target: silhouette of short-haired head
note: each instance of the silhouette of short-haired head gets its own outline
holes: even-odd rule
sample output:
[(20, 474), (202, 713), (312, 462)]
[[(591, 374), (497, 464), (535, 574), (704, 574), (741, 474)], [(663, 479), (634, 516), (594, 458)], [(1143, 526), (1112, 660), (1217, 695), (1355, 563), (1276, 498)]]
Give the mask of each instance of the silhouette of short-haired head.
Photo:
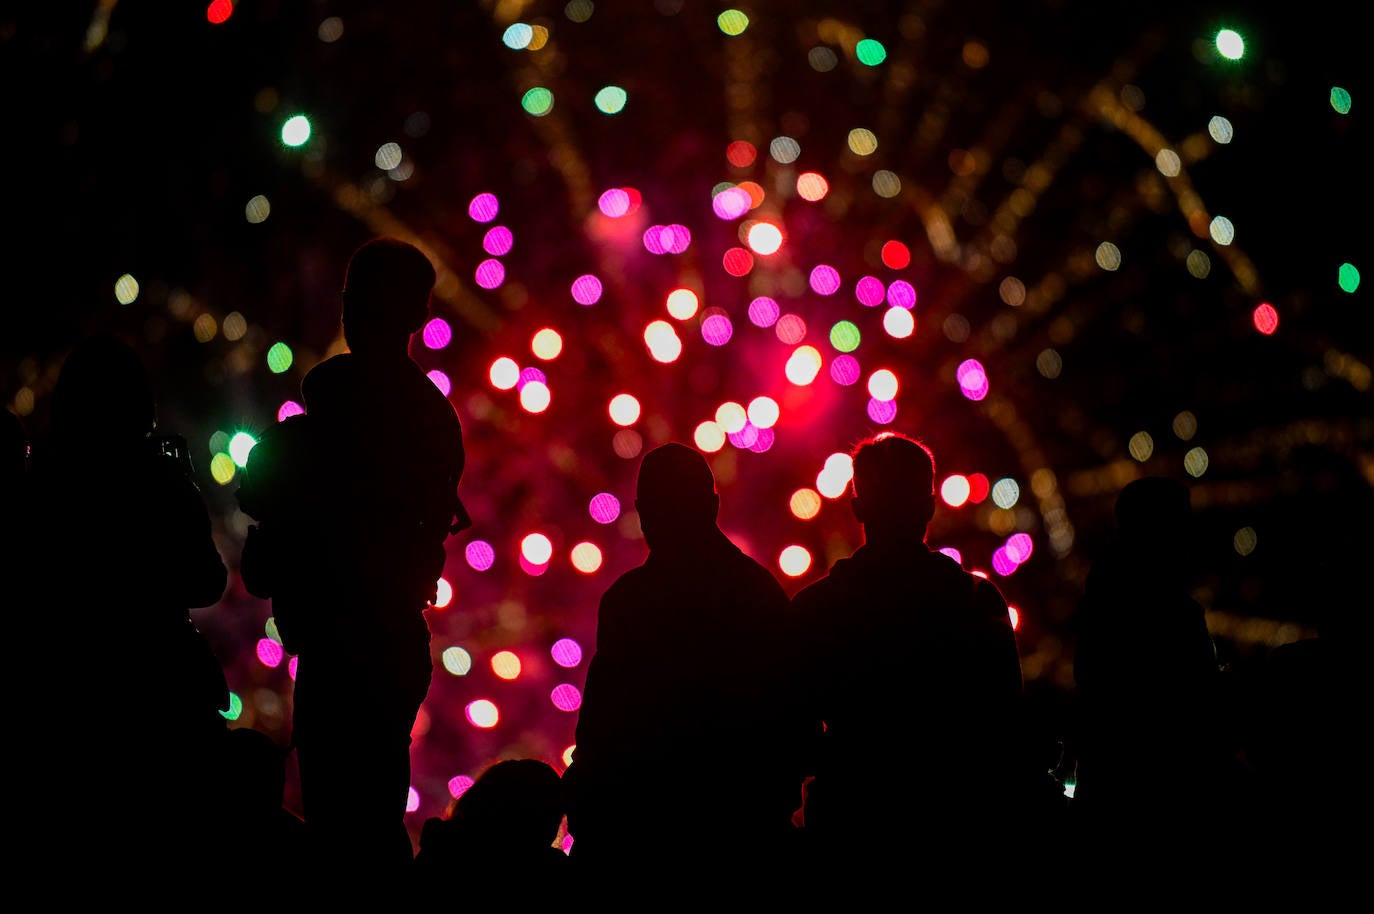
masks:
[(142, 361), (132, 347), (110, 334), (97, 334), (79, 343), (65, 359), (53, 395), (51, 432), (54, 440), (65, 446), (94, 441), (123, 443), (147, 436), (155, 426), (155, 403), (150, 383)]
[(562, 789), (561, 778), (553, 767), (538, 759), (526, 758), (500, 761), (483, 773), (453, 804), (449, 818), (460, 821), (473, 835), (479, 835), (507, 847), (521, 846), (531, 849), (551, 846), (556, 837), (563, 818)]
[(715, 527), (719, 506), (714, 477), (704, 457), (697, 451), (679, 443), (668, 443), (652, 450), (642, 459), (637, 478), (636, 506), (646, 541), (651, 549), (661, 544), (693, 538)]
[(869, 538), (895, 533), (924, 532), (934, 514), (934, 458), (928, 447), (916, 439), (901, 434), (885, 434), (862, 442), (853, 452), (853, 481), (854, 495), (851, 502), (855, 517), (862, 523)]
[(370, 240), (355, 250), (348, 263), (343, 291), (343, 325), (345, 337), (350, 349), (359, 350), (406, 348), (410, 335), (420, 330), (428, 316), (430, 297), (436, 281), (435, 269), (426, 255), (412, 244), (395, 238), (383, 237)]
[(1115, 506), (1115, 517), (1119, 533), (1123, 539), (1134, 541), (1174, 541), (1186, 534), (1191, 526), (1192, 517), (1189, 488), (1180, 481), (1165, 477), (1143, 477), (1128, 483), (1119, 494)]

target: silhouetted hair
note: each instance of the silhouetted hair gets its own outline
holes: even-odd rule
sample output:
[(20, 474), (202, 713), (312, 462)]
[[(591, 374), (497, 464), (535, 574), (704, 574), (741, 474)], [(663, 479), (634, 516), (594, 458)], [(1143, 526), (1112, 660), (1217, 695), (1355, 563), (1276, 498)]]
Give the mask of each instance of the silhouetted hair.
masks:
[(859, 496), (879, 498), (894, 496), (905, 498), (917, 497), (929, 500), (933, 498), (935, 469), (933, 454), (925, 444), (916, 439), (896, 433), (887, 433), (864, 441), (852, 452), (854, 493)]
[(636, 498), (641, 502), (654, 505), (710, 503), (715, 493), (715, 479), (705, 459), (698, 451), (678, 443), (668, 443), (652, 450), (643, 458), (638, 472)]
[(1119, 494), (1115, 506), (1115, 518), (1120, 535), (1129, 538), (1152, 538), (1176, 535), (1191, 522), (1190, 492), (1186, 485), (1175, 479), (1164, 477), (1144, 477), (1128, 483)]
[(430, 297), (436, 281), (436, 272), (428, 257), (414, 245), (396, 238), (380, 237), (368, 241), (355, 250), (349, 261), (343, 291), (343, 321), (345, 335), (351, 347), (374, 342), (407, 341), (409, 335), (421, 329), (428, 315)]
[(133, 438), (147, 435), (155, 426), (155, 403), (150, 383), (142, 361), (132, 347), (112, 335), (102, 333), (90, 337), (78, 344), (65, 359), (54, 390), (52, 405), (52, 435), (57, 440), (70, 442), (77, 438), (109, 436)]
[(555, 839), (563, 817), (561, 778), (553, 767), (537, 758), (502, 760), (484, 772), (451, 806), (450, 817), (491, 837), (510, 842), (548, 846)]

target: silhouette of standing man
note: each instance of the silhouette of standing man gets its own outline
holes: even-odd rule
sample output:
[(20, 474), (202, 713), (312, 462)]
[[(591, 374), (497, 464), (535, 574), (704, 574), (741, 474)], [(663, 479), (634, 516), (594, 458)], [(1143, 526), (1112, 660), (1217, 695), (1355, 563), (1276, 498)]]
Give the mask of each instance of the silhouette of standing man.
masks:
[(577, 728), (575, 760), (564, 777), (574, 860), (602, 898), (651, 876), (669, 878), (654, 888), (677, 898), (702, 877), (757, 877), (790, 846), (791, 814), (800, 805), (801, 751), (810, 733), (799, 715), (789, 713), (787, 682), (779, 675), (790, 612), (786, 595), (770, 572), (736, 547), (717, 527), (718, 498), (711, 469), (698, 451), (672, 442), (645, 455), (638, 473), (636, 505), (649, 553), (645, 563), (621, 576), (603, 596), (599, 609), (596, 650), (589, 667)]
[(859, 864), (909, 878), (906, 868), (890, 869), (896, 860), (922, 844), (932, 860), (930, 875), (947, 878), (953, 866), (986, 865), (984, 845), (1002, 839), (1029, 777), (1028, 757), (1021, 745), (1021, 670), (1006, 603), (993, 583), (964, 571), (955, 560), (925, 545), (926, 530), (934, 512), (934, 460), (925, 445), (899, 434), (865, 441), (853, 454), (853, 513), (863, 526), (864, 544), (849, 558), (836, 562), (827, 576), (799, 592), (792, 601), (807, 630), (810, 688), (817, 713), (826, 723), (820, 759), (804, 810), (805, 829), (823, 860), (842, 868)]
[(299, 767), (304, 817), (321, 865), (366, 868), (409, 863), (413, 853), (404, 820), (410, 778), (410, 733), (431, 679), (430, 635), (423, 611), (443, 570), (445, 537), (469, 524), (455, 490), (465, 464), (461, 428), (453, 407), (408, 356), (408, 338), (424, 324), (435, 279), (434, 267), (418, 248), (396, 239), (379, 238), (360, 246), (349, 260), (343, 294), (343, 332), (350, 351), (322, 362), (308, 373), (302, 385), (306, 411), (271, 428), (251, 453), (238, 496), (243, 510), (258, 522), (243, 550), (244, 584), (258, 596), (269, 596), (284, 647), (299, 657), (294, 696), (292, 739)]

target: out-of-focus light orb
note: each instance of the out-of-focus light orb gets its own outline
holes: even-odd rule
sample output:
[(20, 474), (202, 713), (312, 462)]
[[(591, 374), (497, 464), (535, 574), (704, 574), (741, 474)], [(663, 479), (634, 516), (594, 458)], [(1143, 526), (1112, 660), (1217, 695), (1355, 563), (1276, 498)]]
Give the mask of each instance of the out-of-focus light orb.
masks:
[(207, 343), (213, 339), (218, 329), (218, 325), (213, 315), (207, 312), (203, 312), (197, 316), (192, 326), (194, 337), (198, 342)]
[(651, 356), (657, 361), (664, 363), (671, 363), (679, 357), (682, 351), (682, 344), (674, 328), (664, 320), (654, 320), (647, 325), (644, 334), (644, 340), (650, 351)]
[(866, 405), (866, 413), (872, 421), (878, 424), (889, 424), (895, 420), (897, 413), (897, 405), (895, 401), (881, 400), (872, 397)]
[[(1019, 626), (1021, 617), (1019, 610), (1015, 607), (1008, 605), (1008, 612), (1009, 620), (1013, 631), (1019, 630)], [(1065, 785), (1067, 790), (1069, 785)]]
[(796, 183), (796, 189), (799, 196), (810, 202), (816, 202), (824, 198), (829, 190), (829, 185), (826, 179), (818, 173), (812, 172), (805, 172), (798, 177)]
[(1338, 113), (1344, 115), (1350, 112), (1352, 105), (1352, 98), (1350, 92), (1343, 88), (1338, 86), (1333, 86), (1330, 91), (1330, 103), (1333, 109)]
[(754, 257), (747, 249), (740, 247), (732, 247), (726, 251), (722, 258), (722, 265), (728, 274), (739, 277), (747, 275), (754, 268)]
[(748, 421), (758, 429), (767, 429), (773, 427), (777, 422), (780, 416), (780, 406), (773, 398), (766, 396), (760, 396), (753, 399), (749, 404), (747, 410)]
[(280, 134), (282, 143), (288, 147), (297, 148), (305, 144), (311, 136), (312, 128), (309, 120), (304, 115), (298, 114), (289, 118), (283, 123)]
[(720, 309), (712, 308), (705, 311), (701, 326), (702, 338), (711, 346), (723, 346), (730, 340), (733, 334), (733, 325), (726, 313)]
[(498, 357), (491, 365), (489, 371), (489, 380), (494, 387), (500, 390), (508, 390), (514, 388), (520, 381), (520, 367), (514, 360), (508, 357)]
[(691, 231), (683, 224), (671, 224), (662, 228), (661, 233), (662, 244), (668, 253), (684, 253), (688, 248), (691, 241)]
[(545, 383), (540, 381), (531, 381), (520, 388), (519, 397), (522, 408), (533, 414), (543, 413), (549, 406), (551, 402), (551, 391)]
[(263, 195), (254, 195), (245, 206), (245, 217), (250, 224), (259, 224), (267, 220), (270, 215), (271, 208), (269, 199)]
[(1176, 436), (1181, 440), (1186, 441), (1190, 440), (1196, 433), (1198, 425), (1196, 417), (1192, 412), (1185, 410), (1174, 417), (1172, 428)]
[(574, 281), (571, 287), (571, 293), (574, 300), (580, 305), (587, 306), (593, 305), (600, 299), (602, 292), (602, 284), (596, 276), (589, 274), (585, 274)]
[(739, 168), (743, 168), (753, 164), (757, 155), (757, 149), (753, 144), (746, 141), (736, 140), (727, 145), (726, 157), (730, 164)]
[(799, 386), (809, 385), (817, 376), (823, 364), (823, 360), (820, 352), (808, 344), (797, 348), (789, 358), (785, 365), (785, 375), (790, 382)]
[(718, 407), (715, 414), (715, 422), (728, 434), (735, 434), (741, 431), (748, 421), (747, 409), (735, 401), (728, 401)]
[(1237, 530), (1233, 537), (1233, 547), (1240, 556), (1249, 556), (1257, 546), (1257, 535), (1253, 528), (1248, 526)]
[(952, 547), (942, 547), (937, 551), (951, 558), (956, 562), (962, 564), (962, 556), (959, 549)]
[(858, 327), (850, 321), (843, 320), (837, 322), (832, 326), (829, 337), (831, 345), (838, 351), (844, 353), (852, 352), (860, 345), (861, 335)]
[(467, 544), (464, 551), (465, 559), (471, 568), (480, 572), (490, 569), (493, 565), (495, 560), (495, 550), (490, 544), (482, 540), (473, 540)]
[(1150, 459), (1154, 450), (1154, 443), (1151, 435), (1147, 432), (1142, 430), (1132, 435), (1128, 442), (1128, 451), (1132, 458), (1142, 463)]
[(221, 452), (215, 454), (210, 461), (210, 472), (215, 482), (221, 485), (226, 485), (233, 480), (237, 470), (235, 463), (229, 454)]
[(699, 424), (694, 431), (693, 440), (698, 449), (706, 453), (715, 453), (722, 449), (726, 441), (726, 433), (715, 421), (706, 421)]
[(874, 39), (866, 38), (856, 43), (855, 50), (856, 56), (861, 63), (868, 66), (878, 66), (886, 59), (887, 53), (882, 43)]
[(632, 425), (639, 420), (641, 413), (641, 406), (637, 398), (627, 393), (622, 393), (613, 397), (609, 403), (608, 410), (609, 416), (615, 424), (627, 427)]
[[(241, 697), (236, 693), (231, 691), (229, 694), (229, 705), (227, 709), (220, 709), (219, 712), (226, 720), (233, 721), (237, 720), (241, 716), (243, 705)], [(297, 658), (292, 658), (291, 665), (293, 668)], [(291, 677), (294, 679), (294, 672)]]
[(970, 485), (970, 491), (969, 502), (976, 504), (982, 503), (988, 496), (991, 488), (987, 476), (981, 473), (976, 472), (967, 475)]
[(531, 351), (537, 358), (547, 361), (555, 359), (561, 354), (563, 347), (563, 339), (557, 331), (551, 328), (542, 328), (533, 337), (531, 343)]
[(374, 155), (374, 165), (385, 172), (395, 168), (401, 164), (403, 157), (403, 153), (399, 144), (394, 142), (387, 142), (378, 148)]
[(322, 20), (317, 30), (318, 39), (325, 43), (333, 43), (344, 35), (344, 24), (341, 18), (336, 16), (332, 16)]
[(1005, 546), (996, 548), (991, 558), (991, 562), (994, 572), (1001, 576), (1007, 576), (1013, 573), (1017, 569), (1018, 565), (1009, 555)]
[(956, 474), (948, 477), (942, 482), (940, 490), (942, 500), (951, 507), (959, 508), (968, 501), (970, 494), (970, 485), (968, 479), (962, 475)]
[(746, 421), (744, 426), (736, 432), (727, 432), (727, 437), (730, 443), (737, 448), (744, 449), (753, 449), (758, 442), (761, 431)]
[(1234, 129), (1232, 124), (1227, 118), (1220, 116), (1214, 116), (1209, 120), (1207, 130), (1212, 139), (1219, 144), (1229, 144), (1234, 136)]
[(818, 492), (810, 488), (800, 488), (793, 493), (789, 501), (789, 509), (796, 518), (803, 520), (809, 520), (817, 516), (822, 506), (822, 499)]
[(292, 416), (304, 414), (305, 411), (303, 406), (295, 401), (291, 400), (287, 400), (282, 403), (277, 412), (277, 421), (280, 422)]
[(1156, 167), (1160, 173), (1166, 177), (1176, 177), (1181, 173), (1182, 165), (1180, 157), (1173, 149), (1163, 148), (1156, 153), (1155, 160)]
[(495, 219), (499, 211), (499, 200), (494, 194), (487, 192), (476, 194), (469, 203), (468, 210), (469, 217), (479, 223), (486, 223)]
[(777, 303), (772, 298), (765, 296), (760, 296), (751, 301), (748, 311), (749, 320), (756, 326), (765, 329), (771, 327), (778, 321), (780, 314), (780, 309)]
[(425, 346), (432, 350), (442, 349), (450, 343), (452, 338), (451, 326), (443, 318), (435, 317), (428, 321), (425, 325), (422, 332), (422, 339)]
[(860, 303), (867, 307), (873, 307), (883, 303), (886, 293), (885, 288), (881, 280), (873, 276), (864, 276), (856, 284), (855, 291), (856, 297)]
[(513, 244), (513, 232), (505, 226), (495, 226), (487, 231), (483, 240), (483, 249), (492, 256), (503, 256), (511, 251)]
[(1188, 474), (1196, 478), (1201, 477), (1209, 467), (1209, 458), (1207, 453), (1202, 447), (1196, 447), (1189, 450), (1184, 457), (1184, 468)]
[(583, 655), (582, 648), (576, 640), (569, 638), (561, 638), (552, 645), (550, 652), (552, 658), (561, 668), (574, 668), (581, 662)]
[(1062, 358), (1057, 351), (1051, 348), (1046, 348), (1037, 355), (1036, 362), (1037, 371), (1044, 377), (1048, 379), (1056, 379), (1062, 371)]
[(1216, 216), (1210, 221), (1209, 232), (1212, 240), (1219, 245), (1224, 246), (1231, 244), (1234, 239), (1234, 227), (1230, 220), (1223, 216)]
[(588, 21), (594, 13), (594, 3), (590, 0), (569, 0), (564, 9), (565, 14), (570, 21), (581, 23)]
[(284, 658), (284, 650), (280, 643), (270, 638), (263, 638), (258, 640), (256, 647), (256, 654), (260, 662), (270, 668), (278, 667)]
[(807, 337), (807, 322), (799, 315), (783, 315), (774, 326), (774, 333), (779, 341), (791, 346), (796, 345)]
[(518, 678), (522, 669), (522, 665), (518, 655), (508, 649), (498, 652), (491, 657), (490, 664), (494, 674), (504, 680), (511, 681)]
[(1034, 550), (1034, 543), (1029, 534), (1023, 532), (1013, 534), (1009, 537), (1003, 547), (1006, 551), (1006, 555), (1014, 562), (1019, 565), (1024, 563), (1030, 559)]
[(875, 134), (866, 128), (854, 128), (848, 133), (847, 144), (849, 149), (857, 155), (866, 156), (875, 152), (878, 146), (878, 142)]
[(597, 108), (604, 114), (613, 115), (623, 110), (627, 102), (627, 93), (623, 88), (613, 85), (608, 85), (599, 90), (594, 97), (594, 102)]
[(839, 290), (841, 283), (840, 273), (833, 267), (826, 264), (820, 264), (813, 268), (810, 274), (809, 283), (812, 290), (821, 295), (831, 295)]
[(502, 41), (509, 48), (515, 50), (527, 49), (533, 37), (533, 29), (528, 23), (518, 22), (509, 26), (503, 34)]
[(747, 191), (737, 186), (727, 188), (714, 195), (712, 199), (712, 211), (718, 218), (728, 221), (738, 218), (748, 212), (752, 205), (752, 199)]
[(490, 729), (496, 726), (499, 721), (499, 710), (493, 702), (487, 699), (478, 699), (468, 704), (465, 709), (465, 715), (471, 724), (479, 728)]
[(812, 563), (811, 553), (805, 547), (798, 545), (789, 545), (781, 551), (778, 561), (779, 567), (787, 577), (798, 577), (805, 574), (810, 568)]
[(807, 56), (808, 62), (812, 69), (818, 72), (828, 72), (834, 69), (838, 64), (838, 57), (833, 50), (824, 46), (815, 46), (810, 49)]
[(1244, 40), (1240, 34), (1231, 29), (1221, 29), (1216, 36), (1215, 43), (1220, 54), (1230, 60), (1238, 60), (1243, 57), (1245, 49)]
[(746, 30), (749, 24), (748, 16), (743, 12), (737, 9), (727, 9), (719, 14), (717, 18), (717, 24), (720, 31), (729, 36), (738, 36)]
[(676, 319), (685, 321), (695, 316), (699, 308), (699, 298), (696, 293), (689, 289), (683, 288), (678, 288), (669, 293), (666, 300), (666, 306), (670, 315)]
[(1271, 335), (1275, 333), (1279, 324), (1279, 316), (1277, 311), (1270, 303), (1262, 303), (1253, 310), (1252, 321), (1256, 330), (1265, 335)]
[(550, 700), (558, 710), (566, 712), (574, 712), (580, 708), (582, 701), (581, 692), (573, 684), (563, 683), (555, 686), (550, 695)]
[(584, 574), (593, 574), (601, 568), (603, 561), (602, 551), (596, 544), (589, 541), (583, 541), (576, 544), (571, 551), (570, 555), (571, 561), (575, 569)]
[(451, 393), (451, 383), (446, 373), (438, 369), (433, 369), (426, 374), (428, 378), (442, 394), (446, 397)]
[(233, 4), (232, 0), (212, 0), (206, 10), (206, 17), (209, 22), (216, 25), (225, 23), (232, 16), (233, 10)]
[(1102, 242), (1097, 247), (1094, 257), (1096, 263), (1101, 269), (1111, 272), (1119, 269), (1122, 263), (1122, 257), (1120, 249), (1111, 242)]
[(906, 268), (910, 262), (910, 251), (907, 245), (897, 240), (890, 240), (882, 245), (881, 256), (884, 265), (891, 269), (898, 270)]
[(974, 400), (982, 400), (988, 392), (989, 384), (985, 369), (979, 361), (974, 359), (968, 359), (961, 363), (956, 370), (956, 379), (965, 397)]
[(861, 375), (861, 368), (857, 359), (849, 355), (840, 355), (832, 361), (829, 372), (833, 381), (842, 386), (849, 386), (857, 382)]
[(770, 156), (780, 164), (791, 164), (800, 156), (800, 145), (794, 138), (787, 136), (778, 136), (771, 141), (769, 147)]
[(589, 503), (589, 514), (594, 521), (603, 525), (612, 523), (620, 517), (621, 507), (619, 499), (611, 493), (603, 492), (594, 496)]
[(777, 252), (781, 247), (783, 240), (783, 234), (779, 227), (771, 223), (761, 221), (754, 224), (749, 230), (747, 236), (747, 244), (755, 253), (766, 256)]
[(627, 214), (630, 209), (630, 196), (623, 188), (612, 188), (603, 192), (598, 199), (598, 207), (603, 214), (611, 218), (618, 218)]
[(129, 305), (137, 299), (139, 292), (139, 285), (136, 279), (130, 274), (125, 273), (117, 279), (114, 286), (114, 293), (117, 301), (122, 305)]
[(291, 367), (294, 357), (291, 349), (286, 343), (278, 341), (269, 348), (266, 359), (269, 370), (273, 373), (278, 374), (285, 372)]
[(463, 775), (451, 777), (447, 783), (447, 788), (452, 798), (456, 799), (460, 797), (469, 790), (476, 781), (469, 776)]
[(472, 658), (468, 651), (459, 646), (452, 646), (441, 652), (441, 661), (446, 671), (455, 676), (465, 676), (470, 672), (472, 665)]
[(915, 329), (915, 321), (910, 310), (899, 307), (891, 307), (884, 313), (883, 324), (885, 332), (890, 336), (896, 339), (904, 339), (910, 337)]
[(521, 105), (526, 112), (535, 117), (542, 117), (550, 113), (554, 105), (554, 97), (552, 92), (544, 87), (535, 87), (528, 90), (522, 97)]
[(899, 388), (898, 379), (893, 371), (886, 369), (879, 369), (870, 375), (867, 386), (870, 396), (879, 400), (890, 401), (895, 399)]
[(871, 182), (873, 190), (878, 196), (888, 199), (894, 198), (901, 193), (901, 180), (893, 171), (882, 169), (875, 172)]
[(532, 26), (532, 35), (527, 49), (533, 51), (541, 49), (547, 44), (550, 37), (550, 30), (545, 26), (536, 24)]
[(482, 288), (490, 290), (498, 288), (505, 280), (505, 267), (499, 260), (491, 258), (481, 262), (477, 267), (474, 273), (475, 282)]
[(546, 535), (537, 532), (526, 535), (521, 542), (521, 553), (528, 562), (537, 565), (543, 565), (548, 563), (552, 557), (553, 549), (552, 543)]
[(816, 489), (822, 496), (832, 499), (842, 497), (853, 477), (853, 463), (851, 455), (840, 452), (834, 452), (827, 457), (822, 469), (818, 474)]
[(1352, 294), (1358, 289), (1360, 282), (1360, 273), (1354, 264), (1346, 262), (1341, 265), (1338, 271), (1338, 285), (1344, 292)]
[(257, 438), (245, 431), (239, 431), (230, 438), (228, 446), (228, 452), (236, 466), (242, 468), (246, 466), (249, 455), (257, 443)]
[(888, 304), (894, 307), (906, 309), (914, 308), (917, 301), (917, 293), (914, 287), (907, 281), (898, 279), (888, 285), (885, 295)]
[(1010, 478), (1003, 478), (993, 485), (991, 492), (994, 504), (1003, 509), (1010, 509), (1014, 507), (1020, 498), (1020, 489), (1018, 483)]
[(437, 609), (443, 609), (449, 606), (452, 601), (454, 593), (451, 583), (447, 579), (440, 577), (436, 582), (436, 596), (432, 605)]

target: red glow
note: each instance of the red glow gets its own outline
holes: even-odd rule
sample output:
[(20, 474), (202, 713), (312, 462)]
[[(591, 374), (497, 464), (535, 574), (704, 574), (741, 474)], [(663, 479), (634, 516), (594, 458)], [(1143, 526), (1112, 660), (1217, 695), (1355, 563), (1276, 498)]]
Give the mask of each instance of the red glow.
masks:
[(978, 473), (968, 474), (969, 494), (968, 501), (973, 504), (979, 504), (988, 496), (990, 489), (990, 484), (988, 479), (984, 474)]
[(1270, 303), (1262, 303), (1254, 309), (1252, 318), (1255, 328), (1264, 335), (1272, 335), (1277, 329), (1279, 322), (1279, 316), (1277, 311)]
[(226, 22), (231, 16), (233, 12), (233, 5), (232, 0), (214, 0), (208, 6), (206, 12), (206, 17), (209, 22), (217, 25)]
[(754, 266), (754, 258), (747, 249), (740, 247), (733, 247), (726, 251), (722, 260), (724, 268), (730, 275), (738, 277), (748, 274)]
[(910, 262), (910, 252), (907, 246), (901, 242), (892, 239), (884, 244), (881, 251), (882, 262), (891, 269), (897, 270), (906, 268)]
[(728, 161), (736, 167), (744, 168), (752, 164), (757, 156), (757, 150), (751, 143), (744, 141), (734, 141), (727, 146), (726, 155)]

